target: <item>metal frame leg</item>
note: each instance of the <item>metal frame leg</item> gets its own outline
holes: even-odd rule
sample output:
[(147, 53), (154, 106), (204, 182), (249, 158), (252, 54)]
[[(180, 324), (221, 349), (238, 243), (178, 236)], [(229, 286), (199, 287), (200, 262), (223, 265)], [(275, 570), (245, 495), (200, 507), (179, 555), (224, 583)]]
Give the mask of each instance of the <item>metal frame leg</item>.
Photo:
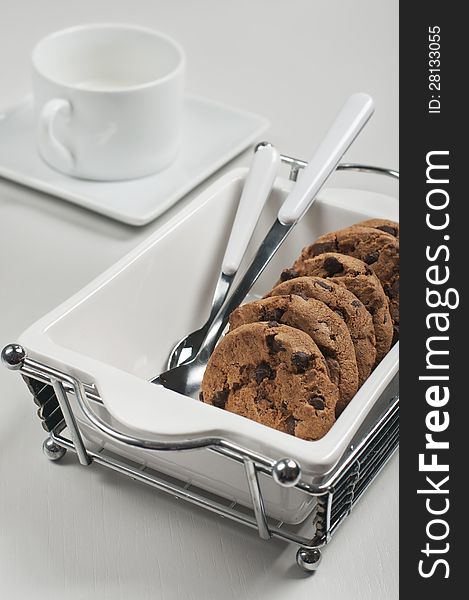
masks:
[(92, 461), (87, 451), (82, 437), (74, 416), (66, 393), (64, 389), (63, 384), (59, 381), (55, 380), (53, 383), (53, 387), (58, 401), (64, 417), (64, 419), (75, 447), (80, 464), (88, 466)]
[(267, 540), (271, 538), (271, 534), (268, 526), (263, 499), (259, 484), (258, 475), (254, 463), (250, 460), (245, 460), (244, 464), (249, 488), (252, 500), (253, 509), (257, 524), (259, 535), (262, 539)]

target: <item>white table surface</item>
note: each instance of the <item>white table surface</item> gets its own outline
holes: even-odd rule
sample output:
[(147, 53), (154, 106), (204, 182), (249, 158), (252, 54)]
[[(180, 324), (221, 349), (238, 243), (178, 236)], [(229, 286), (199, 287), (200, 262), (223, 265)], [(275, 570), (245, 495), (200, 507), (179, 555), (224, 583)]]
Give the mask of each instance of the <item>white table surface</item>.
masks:
[[(40, 452), (44, 436), (31, 399), (19, 376), (0, 368), (0, 590), (3, 598), (26, 599), (188, 599), (311, 599), (381, 600), (398, 598), (398, 460), (394, 457), (325, 551), (322, 566), (313, 577), (304, 577), (294, 564), (295, 547), (275, 541), (261, 542), (253, 532), (95, 467), (81, 468), (72, 455), (59, 464), (49, 463)], [(141, 23), (174, 35), (187, 48), (189, 91), (267, 115), (273, 124), (267, 138), (283, 151), (306, 159), (345, 98), (352, 91), (367, 91), (375, 97), (377, 114), (346, 157), (351, 160), (398, 167), (398, 0), (321, 1), (317, 0), (238, 0), (234, 2), (215, 0), (82, 0), (78, 2), (17, 0), (2, 3), (0, 26), (0, 105), (8, 106), (29, 91), (29, 52), (36, 41), (48, 32), (79, 23), (98, 21)], [(0, 180), (0, 347), (16, 339), (24, 328), (88, 282), (153, 231), (155, 227), (185, 204), (184, 200), (156, 222), (140, 230), (121, 225), (61, 201)], [(248, 164), (249, 152), (227, 166)], [(349, 183), (342, 175), (338, 185)]]

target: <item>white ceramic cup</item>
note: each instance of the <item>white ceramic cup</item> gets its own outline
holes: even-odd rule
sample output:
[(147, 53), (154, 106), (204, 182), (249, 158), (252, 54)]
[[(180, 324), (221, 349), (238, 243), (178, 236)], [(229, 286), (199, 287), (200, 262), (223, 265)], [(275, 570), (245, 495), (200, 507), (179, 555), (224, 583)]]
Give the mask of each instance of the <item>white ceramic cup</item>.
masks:
[(36, 140), (39, 153), (50, 166), (68, 175), (95, 180), (118, 180), (136, 178), (162, 170), (172, 162), (177, 153), (180, 141), (185, 71), (185, 55), (180, 45), (167, 36), (139, 26), (112, 24), (94, 24), (74, 27), (48, 35), (37, 44), (32, 53), (34, 99), (36, 119)]

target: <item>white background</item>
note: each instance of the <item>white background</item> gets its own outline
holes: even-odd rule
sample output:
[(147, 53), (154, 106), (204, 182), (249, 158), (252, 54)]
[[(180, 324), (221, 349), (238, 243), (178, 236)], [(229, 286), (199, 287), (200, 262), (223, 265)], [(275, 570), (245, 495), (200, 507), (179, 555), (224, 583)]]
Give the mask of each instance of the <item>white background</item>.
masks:
[[(200, 600), (311, 599), (382, 600), (398, 598), (398, 463), (394, 458), (326, 549), (320, 570), (312, 577), (304, 577), (294, 564), (295, 547), (275, 541), (261, 542), (254, 533), (100, 469), (80, 467), (71, 455), (59, 464), (49, 463), (39, 450), (44, 436), (31, 400), (18, 375), (0, 369), (0, 587), (2, 598), (27, 599), (177, 599)], [(217, 0), (100, 0), (65, 1), (61, 0), (0, 0), (0, 106), (8, 106), (29, 91), (29, 56), (32, 46), (46, 33), (74, 24), (98, 21), (131, 22), (150, 26), (175, 36), (184, 46), (188, 56), (188, 91), (267, 115), (273, 126), (266, 136), (283, 152), (307, 158), (346, 96), (353, 91), (368, 91), (376, 100), (376, 114), (346, 158), (394, 168), (398, 167), (398, 0), (327, 0), (239, 0), (232, 2)], [(42, 194), (0, 180), (0, 347), (16, 339), (24, 328), (73, 293), (149, 234), (159, 221), (139, 230), (124, 226)], [(247, 152), (226, 168), (250, 162)], [(174, 214), (186, 199), (159, 220)], [(335, 185), (351, 183), (342, 177)]]

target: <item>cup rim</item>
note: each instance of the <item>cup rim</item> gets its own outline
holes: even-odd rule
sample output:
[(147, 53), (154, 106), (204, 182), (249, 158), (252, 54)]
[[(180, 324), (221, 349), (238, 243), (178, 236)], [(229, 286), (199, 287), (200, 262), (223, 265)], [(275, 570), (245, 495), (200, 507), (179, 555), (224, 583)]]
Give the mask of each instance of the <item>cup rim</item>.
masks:
[[(185, 52), (180, 43), (170, 36), (152, 28), (134, 24), (120, 23), (112, 23), (105, 22), (101, 23), (92, 23), (73, 26), (49, 33), (38, 41), (31, 52), (31, 61), (33, 68), (41, 77), (54, 84), (70, 90), (80, 90), (80, 92), (102, 94), (122, 94), (142, 90), (160, 85), (173, 78), (181, 72), (186, 67), (186, 57)], [(117, 89), (107, 89), (79, 88), (74, 85), (49, 76), (40, 69), (37, 63), (37, 54), (43, 44), (47, 43), (51, 39), (82, 30), (89, 30), (92, 29), (118, 29), (136, 31), (146, 33), (164, 40), (173, 46), (179, 54), (179, 62), (175, 69), (163, 76), (146, 82)]]

